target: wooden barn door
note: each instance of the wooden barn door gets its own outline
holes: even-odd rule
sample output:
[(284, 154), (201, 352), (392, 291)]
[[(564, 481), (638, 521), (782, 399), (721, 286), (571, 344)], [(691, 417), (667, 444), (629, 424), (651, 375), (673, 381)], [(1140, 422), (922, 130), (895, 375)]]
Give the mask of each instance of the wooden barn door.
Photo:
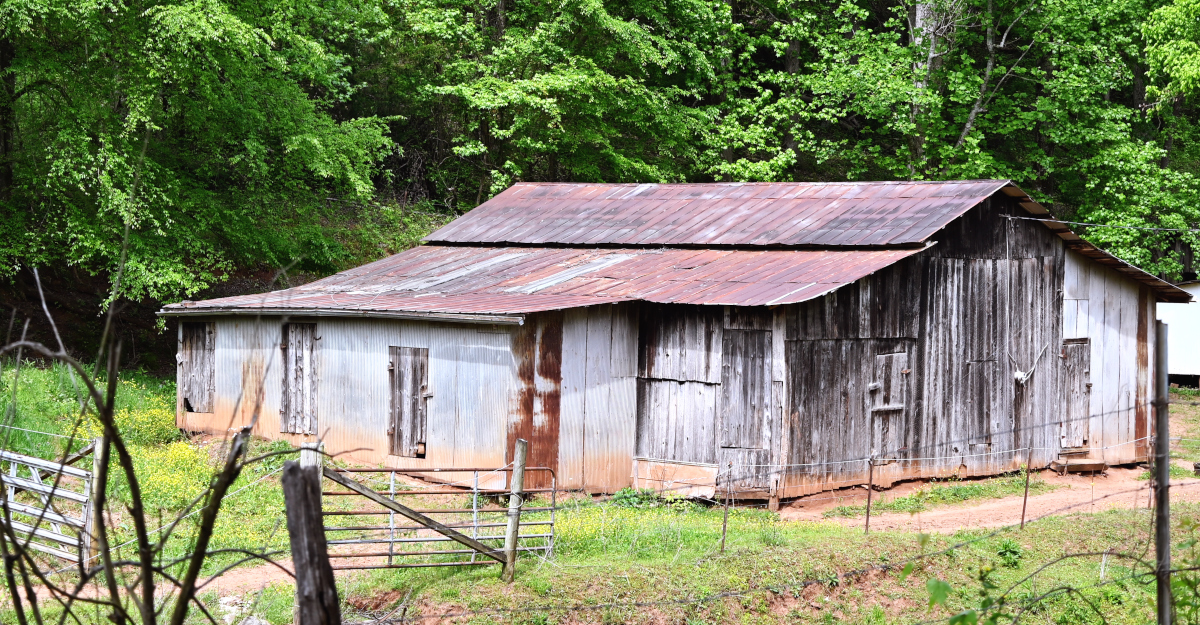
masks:
[(1062, 420), (1060, 426), (1062, 449), (1075, 449), (1087, 447), (1089, 438), (1089, 422), (1091, 382), (1090, 369), (1090, 339), (1064, 339), (1061, 354), (1063, 369)]
[(772, 331), (770, 311), (757, 311), (730, 307), (727, 312), (723, 331), (718, 443), (720, 448), (718, 476), (728, 476), (719, 483), (730, 483), (737, 489), (765, 490), (770, 488), (770, 432)]
[(907, 398), (907, 382), (909, 370), (907, 352), (879, 354), (875, 357), (873, 381), (870, 385), (870, 397), (872, 432), (872, 441), (871, 454), (875, 459), (893, 459), (898, 457), (904, 442), (904, 417)]
[(426, 457), (427, 409), (429, 394), (428, 368), (429, 352), (428, 348), (419, 348), (390, 346), (389, 351), (390, 406), (391, 410), (389, 429), (391, 455), (419, 458)]
[(290, 323), (284, 325), (283, 350), (283, 374), (280, 427), (281, 432), (311, 435), (317, 433), (316, 399), (317, 395), (316, 342), (320, 339), (316, 335), (316, 323)]
[(212, 413), (215, 390), (215, 324), (210, 322), (182, 322), (181, 327), (181, 340), (179, 362), (182, 369), (179, 393), (181, 403), (185, 412), (204, 413)]

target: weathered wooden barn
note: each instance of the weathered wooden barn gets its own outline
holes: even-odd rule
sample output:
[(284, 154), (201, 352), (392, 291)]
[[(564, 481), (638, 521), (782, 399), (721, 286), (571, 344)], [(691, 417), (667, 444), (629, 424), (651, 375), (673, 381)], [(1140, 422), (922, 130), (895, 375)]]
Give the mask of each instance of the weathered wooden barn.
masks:
[(787, 497), (865, 482), (872, 458), (876, 484), (911, 477), (993, 474), (1021, 467), (1031, 447), (1035, 467), (1068, 456), (1125, 464), (1148, 456), (1155, 302), (1186, 302), (1189, 294), (1090, 245), (1057, 222), (1038, 222), (1049, 213), (1007, 180), (943, 182), (714, 184), (518, 184), (435, 233), (416, 249), (302, 286), (265, 294), (171, 304), (161, 314), (179, 317), (179, 427), (216, 433), (257, 419), (257, 433), (297, 441), (320, 436), (329, 450), (396, 467), (504, 466), (517, 437), (531, 440), (530, 464), (556, 468), (560, 487), (608, 493), (632, 484), (701, 494), (728, 487), (766, 497)]

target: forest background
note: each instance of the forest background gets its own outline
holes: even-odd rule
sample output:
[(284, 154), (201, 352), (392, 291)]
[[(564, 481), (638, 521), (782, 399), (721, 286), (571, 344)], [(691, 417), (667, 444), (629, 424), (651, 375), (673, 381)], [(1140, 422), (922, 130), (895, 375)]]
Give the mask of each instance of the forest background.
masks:
[[(0, 4), (0, 296), (28, 318), (40, 308), (28, 268), (41, 266), (53, 305), (68, 318), (69, 343), (88, 353), (102, 307), (118, 304), (137, 359), (139, 336), (149, 368), (174, 349), (156, 327), (153, 311), (163, 302), (267, 289), (274, 271), (285, 266), (305, 280), (394, 253), (517, 181), (643, 182), (1011, 179), (1063, 219), (1096, 224), (1179, 229), (1200, 229), (1200, 0), (941, 0), (912, 4), (891, 1), (683, 0), (329, 0), (181, 0), (6, 0)], [(1076, 230), (1116, 255), (1170, 280), (1196, 271), (1197, 233), (1078, 226)], [(111, 289), (125, 256), (119, 289)]]

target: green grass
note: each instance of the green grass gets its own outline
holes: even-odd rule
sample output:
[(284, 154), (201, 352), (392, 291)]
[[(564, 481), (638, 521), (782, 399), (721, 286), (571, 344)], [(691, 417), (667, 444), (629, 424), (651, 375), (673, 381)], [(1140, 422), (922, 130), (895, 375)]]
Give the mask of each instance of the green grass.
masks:
[[(999, 498), (1024, 494), (1025, 478), (1022, 472), (994, 478), (966, 481), (952, 480), (941, 482), (933, 482), (908, 495), (890, 498), (885, 493), (872, 503), (872, 512), (922, 512), (934, 506), (960, 503), (973, 500)], [(865, 515), (865, 505), (839, 506), (824, 512), (825, 517), (853, 517)], [(1030, 495), (1050, 492), (1056, 488), (1037, 476), (1031, 476), (1029, 487)]]
[[(121, 372), (114, 406), (118, 426), (129, 447), (147, 511), (149, 528), (154, 529), (172, 520), (178, 511), (206, 488), (223, 453), (203, 448), (185, 439), (174, 424), (175, 382), (156, 378), (139, 371)], [(69, 436), (74, 430), (79, 440), (72, 445), (72, 451), (80, 449), (99, 432), (92, 418), (79, 420), (79, 403), (69, 370), (63, 366), (39, 367), (32, 363), (23, 363), (18, 374), (11, 360), (0, 367), (0, 415), (6, 415), (9, 421), (0, 423), (23, 429), (0, 428), (0, 447), (44, 458), (62, 457), (67, 439), (22, 430)], [(212, 548), (266, 549), (287, 547), (286, 528), (281, 525), (284, 509), (277, 473), (271, 475), (288, 457), (278, 456), (247, 467), (230, 490), (218, 519)], [(113, 545), (118, 545), (135, 538), (125, 505), (129, 499), (129, 487), (122, 472), (114, 465), (110, 480)], [(183, 554), (193, 540), (199, 516), (195, 514), (178, 527), (164, 554), (168, 558)], [(251, 444), (251, 456), (291, 448), (287, 443), (254, 440)], [(229, 554), (211, 557), (204, 570), (210, 574), (240, 558)], [(119, 549), (117, 557), (134, 557), (134, 544)], [(250, 485), (266, 475), (269, 479)], [(82, 462), (90, 469), (90, 458)]]
[[(1041, 565), (1070, 552), (1099, 552), (1114, 548), (1140, 553), (1148, 538), (1149, 512), (1127, 510), (1044, 519), (1029, 525), (1025, 531), (969, 532), (923, 538), (911, 533), (887, 532), (869, 535), (833, 522), (789, 522), (762, 510), (732, 510), (725, 552), (719, 552), (722, 518), (720, 508), (599, 504), (581, 501), (561, 512), (554, 559), (524, 558), (511, 588), (499, 582), (496, 568), (365, 571), (341, 582), (340, 589), (348, 601), (347, 613), (361, 620), (387, 612), (411, 592), (409, 616), (447, 612), (515, 609), (515, 614), (478, 615), (460, 622), (495, 623), (827, 623), (904, 623), (949, 617), (978, 599), (980, 567), (990, 568), (989, 581), (1004, 587), (1015, 583)], [(1081, 596), (1053, 596), (1034, 605), (1030, 622), (1099, 623), (1083, 599), (1097, 603), (1110, 624), (1145, 623), (1151, 618), (1153, 587), (1128, 579), (1132, 571), (1114, 557), (1106, 565), (1106, 585), (1098, 586), (1100, 557), (1089, 556), (1056, 563), (1014, 591), (1015, 600), (1028, 601), (1061, 583), (1084, 588)], [(928, 608), (927, 579), (945, 580), (952, 588), (946, 607)], [(911, 576), (901, 582), (898, 570), (908, 558), (949, 549), (946, 553), (920, 560)], [(521, 612), (530, 608), (581, 605), (604, 606), (582, 611)], [(838, 574), (895, 564), (893, 570), (841, 578)], [(1176, 518), (1193, 518), (1200, 509), (1187, 503), (1177, 507)], [(373, 611), (356, 611), (353, 606), (373, 603)]]
[[(1197, 477), (1194, 471), (1172, 464), (1169, 468), (1169, 477), (1172, 479), (1195, 479)], [(1154, 477), (1152, 469), (1147, 469), (1137, 477), (1138, 480), (1150, 480)]]

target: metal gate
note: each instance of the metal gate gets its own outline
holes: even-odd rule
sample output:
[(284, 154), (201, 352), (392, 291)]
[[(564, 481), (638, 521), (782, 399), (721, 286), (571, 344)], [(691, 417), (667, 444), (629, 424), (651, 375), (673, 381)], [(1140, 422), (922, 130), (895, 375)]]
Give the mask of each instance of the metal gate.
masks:
[[(0, 451), (0, 461), (7, 469), (0, 477), (4, 487), (0, 500), (0, 504), (6, 512), (1, 522), (12, 528), (17, 537), (27, 539), (23, 542), (27, 547), (72, 562), (86, 561), (90, 558), (92, 513), (91, 508), (92, 472), (56, 462), (7, 451)], [(72, 456), (75, 461), (91, 452), (89, 448)]]
[[(336, 487), (322, 492), (322, 505), (329, 556), (335, 563), (334, 570), (491, 565), (500, 563), (509, 511), (498, 499), (512, 495), (521, 498), (517, 551), (549, 556), (553, 550), (556, 507), (556, 477), (552, 468), (528, 467), (524, 470), (550, 473), (550, 488), (527, 488), (518, 496), (501, 487), (513, 468), (347, 469), (324, 468), (324, 484)], [(401, 505), (390, 508), (387, 502)]]

